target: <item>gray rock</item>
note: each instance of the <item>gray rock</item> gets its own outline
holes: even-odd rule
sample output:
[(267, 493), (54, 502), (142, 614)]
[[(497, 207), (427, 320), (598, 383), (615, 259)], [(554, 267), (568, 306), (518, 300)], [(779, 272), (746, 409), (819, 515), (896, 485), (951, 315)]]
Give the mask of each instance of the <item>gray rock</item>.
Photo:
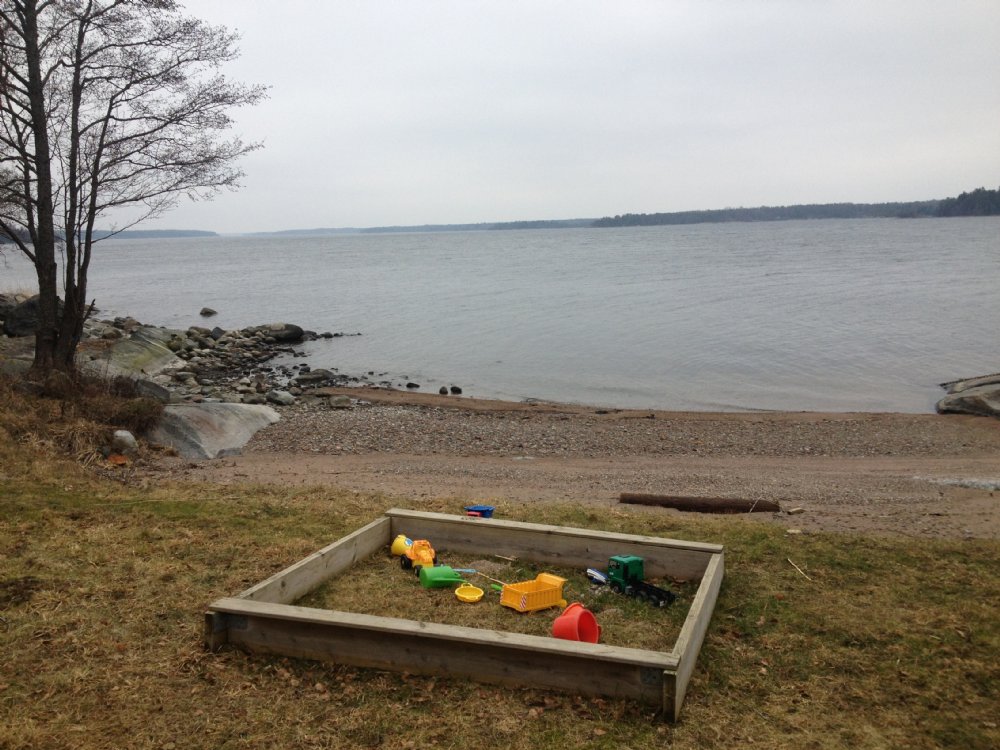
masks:
[(171, 399), (171, 393), (169, 389), (160, 384), (148, 379), (138, 378), (135, 382), (136, 390), (139, 395), (159, 401), (163, 403), (169, 403)]
[(267, 401), (280, 405), (288, 406), (295, 404), (295, 397), (287, 391), (281, 390), (272, 390), (267, 392), (266, 397)]
[(165, 346), (164, 339), (169, 340), (169, 330), (144, 327), (136, 330), (130, 338), (118, 340), (110, 347), (94, 359), (80, 363), (81, 369), (88, 373), (100, 376), (104, 375), (112, 377), (121, 375), (130, 376), (144, 375), (153, 376), (169, 368), (178, 368), (182, 366), (181, 360)]
[(137, 440), (131, 432), (127, 430), (116, 430), (113, 435), (111, 446), (112, 453), (113, 452), (131, 456), (136, 454), (139, 448)]
[(2, 320), (20, 303), (14, 294), (0, 293), (0, 320)]
[(450, 389), (451, 394), (456, 395), (461, 395), (463, 392), (461, 387), (452, 385)]
[(278, 342), (294, 342), (302, 340), (305, 331), (299, 326), (293, 324), (281, 323), (275, 323), (264, 327), (263, 332), (266, 338), (271, 338)]
[(166, 407), (159, 423), (147, 436), (150, 441), (173, 447), (182, 457), (194, 459), (208, 459), (238, 454), (247, 441), (260, 429), (280, 420), (278, 413), (268, 406), (225, 403), (208, 403), (199, 405), (171, 405)]
[[(39, 297), (36, 295), (11, 308), (3, 317), (3, 332), (12, 337), (22, 337), (34, 335), (38, 322), (38, 309)], [(63, 310), (63, 303), (59, 299), (58, 304), (59, 311)]]
[(346, 396), (337, 396), (329, 400), (329, 407), (333, 409), (349, 409), (353, 406), (350, 398)]
[(13, 377), (19, 377), (25, 375), (30, 369), (34, 358), (21, 358), (7, 357), (0, 359), (0, 373)]
[(1000, 373), (993, 374), (944, 383), (940, 384), (950, 394), (960, 393), (971, 388), (988, 385), (1000, 385)]
[(1000, 418), (1000, 384), (991, 384), (968, 387), (958, 392), (947, 395), (937, 403), (936, 408), (939, 413), (963, 413)]
[(295, 382), (306, 384), (317, 383), (334, 379), (335, 375), (332, 371), (321, 368), (316, 369), (303, 372), (295, 377)]
[(199, 314), (203, 317), (210, 317), (218, 314), (216, 310), (208, 307), (203, 307)]

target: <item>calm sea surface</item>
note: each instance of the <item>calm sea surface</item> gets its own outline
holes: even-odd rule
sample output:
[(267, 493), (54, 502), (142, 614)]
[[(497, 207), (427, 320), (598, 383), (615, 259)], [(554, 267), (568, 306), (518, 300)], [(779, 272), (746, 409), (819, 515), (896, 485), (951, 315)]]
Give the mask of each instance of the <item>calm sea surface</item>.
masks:
[[(89, 288), (104, 316), (131, 315), (143, 321), (173, 327), (207, 323), (197, 314), (204, 305), (220, 311), (207, 324), (231, 328), (285, 320), (316, 331), (362, 332), (363, 336), (306, 343), (310, 366), (338, 367), (343, 373), (386, 372), (391, 379), (419, 381), (425, 393), (455, 383), (468, 395), (516, 399), (533, 398), (622, 407), (710, 410), (751, 409), (927, 412), (941, 395), (940, 381), (1000, 371), (1000, 217), (928, 220), (845, 220), (720, 224), (645, 228), (349, 235), (326, 237), (240, 237), (106, 242), (98, 247)], [(0, 264), (0, 288), (31, 283), (31, 271), (10, 250)]]

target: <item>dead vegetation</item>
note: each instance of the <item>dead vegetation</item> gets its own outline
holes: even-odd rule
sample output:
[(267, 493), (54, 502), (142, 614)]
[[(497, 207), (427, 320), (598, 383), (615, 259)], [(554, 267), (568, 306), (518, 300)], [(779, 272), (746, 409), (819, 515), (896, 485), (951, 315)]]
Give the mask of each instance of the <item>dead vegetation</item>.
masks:
[[(924, 540), (812, 534), (792, 535), (738, 518), (689, 518), (650, 514), (639, 509), (491, 500), (502, 518), (720, 543), (726, 546), (726, 577), (678, 725), (666, 725), (637, 704), (275, 658), (251, 657), (235, 651), (207, 654), (202, 645), (202, 611), (215, 598), (236, 594), (396, 506), (457, 513), (463, 503), (449, 498), (410, 498), (346, 492), (335, 488), (175, 483), (107, 481), (63, 458), (56, 403), (4, 391), (0, 403), (0, 621), (0, 747), (6, 748), (476, 748), (692, 748), (749, 746), (803, 748), (992, 748), (1000, 745), (996, 706), (1000, 700), (1000, 623), (994, 607), (1000, 596), (1000, 543), (989, 540)], [(385, 556), (367, 562), (375, 579), (388, 587), (376, 597), (371, 585), (349, 587), (342, 605), (412, 613), (419, 597), (429, 602), (427, 620), (483, 610), (459, 604), (445, 591), (425, 592)], [(639, 644), (645, 616), (672, 619), (687, 610), (683, 599), (665, 612), (620, 606), (622, 622), (635, 630), (608, 631), (622, 646)], [(547, 626), (548, 616), (508, 614), (493, 606), (501, 620)], [(606, 601), (597, 618), (610, 628), (618, 602)], [(508, 575), (532, 577), (515, 564)]]
[[(50, 457), (27, 461), (24, 447), (6, 448), (0, 505), (1, 646), (6, 657), (0, 667), (0, 745), (6, 748), (235, 747), (453, 747), (457, 748), (694, 747), (995, 747), (1000, 738), (995, 715), (1000, 673), (995, 660), (1000, 634), (993, 604), (1000, 596), (1000, 545), (990, 542), (877, 540), (829, 535), (792, 537), (742, 520), (656, 518), (629, 510), (496, 502), (500, 517), (724, 543), (727, 548), (727, 575), (679, 725), (670, 726), (629, 702), (593, 699), (240, 654), (204, 652), (201, 639), (202, 608), (215, 598), (234, 594), (378, 516), (401, 499), (324, 489), (180, 484), (132, 487), (104, 482)], [(456, 512), (457, 502), (440, 499), (421, 502), (421, 509)], [(435, 596), (442, 611), (463, 606)], [(809, 579), (787, 563), (792, 558)]]
[(41, 384), (0, 376), (0, 440), (12, 440), (39, 450), (49, 450), (66, 455), (85, 463), (95, 460), (100, 448), (107, 445), (114, 430), (125, 429), (139, 435), (154, 424), (162, 412), (162, 403), (137, 395), (134, 382), (127, 378), (105, 380), (82, 376), (72, 380), (64, 375), (58, 374)]
[[(425, 589), (414, 572), (401, 570), (398, 560), (386, 551), (352, 567), (350, 574), (334, 577), (299, 603), (308, 606), (421, 621), (543, 636), (551, 635), (552, 620), (561, 612), (558, 608), (522, 613), (500, 605), (500, 594), (492, 588), (492, 579), (510, 583), (533, 580), (539, 572), (549, 572), (566, 579), (562, 594), (567, 601), (578, 601), (596, 615), (602, 630), (601, 643), (670, 652), (691, 604), (698, 582), (651, 581), (669, 588), (680, 596), (669, 608), (656, 608), (647, 603), (616, 594), (608, 586), (594, 586), (588, 580), (584, 571), (501, 559), (448, 554), (447, 550), (439, 551), (439, 563), (457, 569), (476, 570), (478, 574), (465, 574), (466, 580), (484, 591), (483, 599), (475, 603), (460, 603), (454, 594), (454, 588)], [(595, 561), (595, 566), (604, 569), (607, 561)]]

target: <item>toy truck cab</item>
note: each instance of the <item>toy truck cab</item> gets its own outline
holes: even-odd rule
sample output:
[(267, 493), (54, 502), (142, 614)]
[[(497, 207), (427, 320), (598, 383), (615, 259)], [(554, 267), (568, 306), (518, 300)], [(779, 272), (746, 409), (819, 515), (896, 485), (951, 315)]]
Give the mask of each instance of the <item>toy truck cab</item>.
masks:
[(642, 557), (631, 555), (610, 556), (608, 564), (608, 578), (611, 588), (616, 592), (645, 601), (657, 607), (667, 606), (675, 600), (676, 595), (672, 592), (649, 583), (644, 580), (644, 562)]
[(644, 562), (642, 557), (631, 555), (610, 556), (608, 564), (608, 575), (610, 586), (617, 592), (631, 595), (633, 585), (644, 580)]
[(428, 540), (414, 540), (412, 544), (405, 548), (405, 550), (400, 556), (400, 561), (401, 567), (405, 570), (413, 569), (418, 575), (421, 567), (431, 567), (435, 566), (437, 562), (436, 553)]

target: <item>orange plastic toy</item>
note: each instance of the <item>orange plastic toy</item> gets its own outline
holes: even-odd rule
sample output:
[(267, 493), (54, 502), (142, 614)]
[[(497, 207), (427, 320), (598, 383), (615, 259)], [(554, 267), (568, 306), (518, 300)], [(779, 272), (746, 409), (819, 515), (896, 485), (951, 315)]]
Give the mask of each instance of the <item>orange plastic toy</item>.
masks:
[(400, 557), (401, 566), (405, 571), (413, 568), (418, 574), (421, 567), (433, 567), (436, 563), (436, 553), (428, 540), (414, 540)]

